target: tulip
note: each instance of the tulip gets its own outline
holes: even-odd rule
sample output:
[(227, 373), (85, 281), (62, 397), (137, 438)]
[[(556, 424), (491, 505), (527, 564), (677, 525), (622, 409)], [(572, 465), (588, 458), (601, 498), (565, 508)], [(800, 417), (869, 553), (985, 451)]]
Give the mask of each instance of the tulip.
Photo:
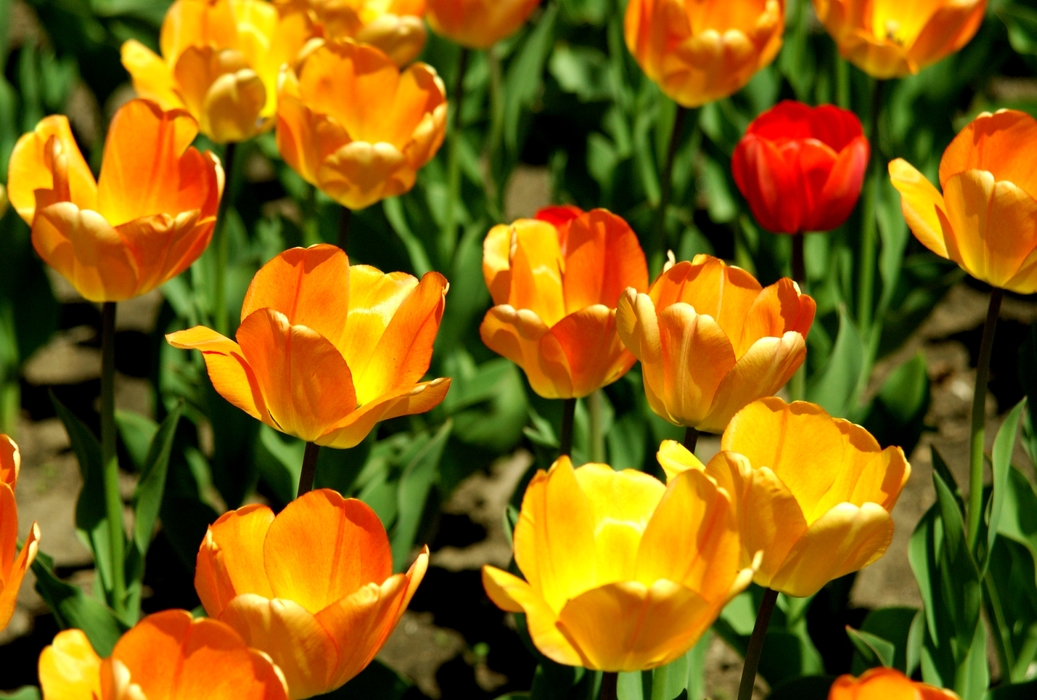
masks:
[(384, 52), (399, 66), (403, 67), (412, 62), (423, 50), (426, 40), (426, 32), (423, 17), (425, 13), (425, 0), (274, 0), (284, 14), (295, 12), (307, 13), (318, 35), (331, 40), (353, 39), (360, 43), (372, 45)]
[(737, 185), (749, 203), (755, 217), (763, 227), (771, 232), (793, 234), (814, 231), (830, 231), (844, 223), (857, 203), (870, 155), (870, 146), (855, 113), (829, 105), (812, 108), (796, 101), (783, 101), (754, 120), (732, 154), (732, 171)]
[(402, 194), (414, 187), (417, 172), (434, 157), (444, 140), (447, 110), (445, 87), (433, 67), (419, 62), (401, 72), (388, 56), (375, 48), (346, 41), (322, 43), (308, 53), (297, 71), (289, 70), (283, 75), (278, 112), (277, 143), (284, 160), (307, 181), (347, 208), (359, 210), (386, 198)]
[(122, 63), (131, 76), (137, 94), (156, 100), (166, 109), (180, 108), (189, 111), (199, 123), (201, 132), (215, 143), (241, 142), (271, 128), (276, 108), (276, 85), (281, 66), (293, 62), (313, 32), (308, 19), (303, 13), (293, 13), (281, 18), (274, 6), (262, 0), (177, 0), (169, 9), (163, 21), (160, 37), (161, 58), (135, 39), (122, 45)]
[(625, 18), (626, 45), (645, 73), (669, 97), (684, 107), (697, 107), (729, 96), (743, 88), (756, 73), (774, 60), (781, 46), (785, 20), (785, 0), (629, 0)]
[(36, 557), (40, 535), (39, 529), (35, 521), (31, 527), (26, 540), (20, 552), (16, 554), (18, 527), (18, 515), (14, 492), (20, 467), (20, 452), (16, 443), (6, 435), (0, 434), (0, 632), (6, 627), (13, 616), (20, 586), (29, 567)]
[(616, 327), (616, 303), (626, 287), (644, 291), (648, 285), (647, 264), (636, 235), (622, 219), (602, 209), (584, 213), (574, 208), (552, 208), (539, 213), (536, 220), (520, 220), (509, 226), (499, 225), (490, 231), (484, 243), (483, 273), (495, 305), (485, 316), (479, 332), (486, 346), (523, 368), (535, 393), (546, 398), (580, 398), (623, 377), (636, 359), (621, 344)]
[(201, 255), (211, 239), (223, 183), (223, 171), (217, 158), (210, 153), (201, 154), (190, 145), (197, 133), (197, 123), (185, 111), (164, 111), (148, 100), (133, 100), (118, 110), (110, 126), (99, 180), (95, 180), (74, 140), (66, 116), (46, 116), (32, 133), (21, 136), (10, 157), (8, 190), (12, 205), (32, 228), (32, 242), (39, 255), (88, 300), (97, 302), (122, 301), (144, 294), (181, 273)]
[(762, 560), (754, 579), (759, 585), (793, 596), (811, 596), (831, 580), (859, 570), (878, 560), (885, 553), (894, 533), (890, 513), (910, 475), (910, 467), (900, 447), (882, 448), (865, 429), (847, 421), (833, 418), (817, 405), (804, 402), (787, 403), (773, 396), (753, 402), (735, 415), (721, 439), (721, 452), (705, 466), (680, 444), (669, 440), (660, 447), (659, 462), (671, 480), (685, 471), (702, 471), (732, 495), (738, 513), (743, 565), (762, 551)]
[(429, 548), (425, 548), (406, 574), (393, 575), (390, 543), (376, 514), (365, 504), (327, 489), (306, 493), (276, 516), (267, 506), (251, 505), (225, 514), (210, 527), (198, 552), (195, 586), (207, 614), (232, 626), (252, 647), (267, 652), (285, 674), (291, 698), (305, 698), (334, 691), (367, 666), (394, 629), (426, 572)]
[(688, 651), (716, 618), (728, 600), (746, 588), (752, 576), (752, 569), (739, 570), (739, 535), (729, 495), (699, 471), (690, 471), (665, 486), (652, 476), (632, 470), (616, 472), (606, 464), (588, 464), (574, 470), (568, 457), (562, 456), (548, 472), (538, 471), (526, 489), (514, 535), (514, 557), (525, 580), (491, 566), (483, 566), (483, 585), (492, 602), (507, 611), (526, 614), (529, 633), (538, 650), (557, 663), (610, 672), (647, 670), (670, 663)]
[(265, 654), (249, 648), (235, 631), (223, 623), (208, 619), (192, 620), (191, 614), (183, 610), (170, 610), (146, 617), (118, 641), (110, 658), (102, 660), (96, 653), (82, 630), (72, 629), (60, 632), (41, 654), (39, 660), (39, 675), (44, 700), (283, 700), (287, 698), (283, 675)]
[(938, 173), (943, 195), (915, 168), (902, 159), (896, 159), (888, 165), (893, 184), (900, 193), (903, 213), (916, 238), (937, 255), (955, 262), (970, 275), (995, 287), (1023, 294), (1037, 293), (1037, 183), (1030, 153), (1037, 144), (1037, 120), (1022, 112), (1006, 110), (994, 114), (984, 113), (962, 130), (944, 153)]
[(817, 308), (813, 299), (801, 293), (797, 284), (786, 278), (764, 289), (749, 273), (707, 255), (699, 255), (690, 263), (671, 264), (646, 295), (628, 288), (618, 302), (617, 323), (620, 339), (642, 363), (643, 381), (649, 405), (655, 413), (673, 424), (720, 434), (735, 413), (754, 400), (778, 392), (805, 360), (807, 336)]
[(830, 688), (829, 700), (960, 700), (954, 692), (913, 681), (898, 670), (889, 668), (874, 668), (867, 671), (858, 678), (848, 675), (840, 676)]
[(539, 5), (541, 0), (426, 0), (428, 22), (434, 32), (464, 47), (474, 49), (486, 49), (517, 32)]
[(876, 0), (868, 4), (857, 0), (812, 0), (817, 16), (837, 45), (843, 57), (874, 78), (887, 79), (913, 74), (959, 50), (973, 38), (982, 22), (988, 0), (913, 0), (906, 2), (895, 0)]
[(404, 273), (385, 274), (367, 265), (350, 266), (345, 252), (325, 243), (307, 249), (295, 248), (280, 254), (258, 271), (246, 294), (235, 342), (203, 326), (165, 336), (175, 348), (200, 350), (215, 388), (226, 400), (275, 429), (321, 446), (349, 448), (361, 443), (379, 421), (428, 411), (443, 400), (451, 383), (446, 379), (419, 382), (431, 363), (432, 348), (443, 312), (448, 284), (441, 274), (429, 272), (420, 281)]

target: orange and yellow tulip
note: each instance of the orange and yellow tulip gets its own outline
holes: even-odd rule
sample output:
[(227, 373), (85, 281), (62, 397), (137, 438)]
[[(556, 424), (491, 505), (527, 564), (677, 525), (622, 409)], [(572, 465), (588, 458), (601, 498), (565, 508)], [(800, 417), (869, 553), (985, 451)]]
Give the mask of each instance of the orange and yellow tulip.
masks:
[(304, 12), (308, 14), (318, 35), (329, 40), (353, 39), (360, 43), (372, 45), (383, 51), (399, 66), (405, 66), (413, 61), (423, 50), (427, 37), (423, 17), (425, 13), (425, 0), (274, 0), (284, 14), (295, 12)]
[(131, 76), (137, 94), (157, 101), (166, 109), (187, 109), (199, 123), (201, 132), (216, 143), (243, 142), (272, 127), (277, 102), (276, 85), (282, 65), (292, 63), (311, 35), (312, 28), (305, 13), (294, 13), (281, 17), (274, 6), (263, 0), (177, 0), (169, 9), (162, 24), (160, 39), (161, 57), (136, 40), (129, 40), (122, 45), (122, 63)]
[(539, 5), (541, 0), (426, 0), (428, 22), (434, 32), (462, 46), (474, 49), (486, 49), (517, 32)]
[(20, 452), (16, 443), (6, 435), (0, 434), (0, 632), (6, 627), (13, 616), (20, 586), (29, 567), (36, 557), (40, 535), (37, 523), (33, 523), (20, 553), (16, 553), (18, 530), (18, 512), (14, 492), (20, 468)]
[(8, 189), (11, 202), (23, 219), (32, 226), (32, 243), (42, 259), (68, 280), (81, 295), (94, 302), (122, 301), (142, 295), (181, 273), (201, 255), (211, 239), (223, 185), (223, 171), (217, 158), (210, 153), (202, 154), (190, 146), (197, 133), (197, 124), (188, 113), (178, 110), (165, 112), (154, 102), (134, 99), (118, 110), (110, 126), (99, 179), (95, 180), (74, 139), (66, 116), (46, 116), (32, 133), (21, 136), (10, 157)]
[(223, 623), (208, 619), (193, 620), (189, 612), (182, 610), (170, 610), (146, 617), (120, 639), (109, 658), (101, 660), (81, 630), (71, 629), (59, 633), (40, 655), (38, 669), (44, 700), (197, 700), (204, 698), (225, 700), (287, 700), (284, 676), (265, 654), (249, 648), (235, 631)]
[(419, 62), (402, 71), (379, 49), (348, 41), (321, 43), (306, 54), (297, 71), (289, 70), (283, 74), (278, 111), (277, 144), (283, 158), (303, 178), (349, 209), (362, 209), (381, 200), (408, 192), (415, 184), (417, 172), (435, 156), (445, 137), (447, 106), (445, 88), (434, 68)]
[(727, 97), (743, 88), (758, 71), (772, 62), (781, 48), (785, 21), (785, 0), (629, 0), (625, 18), (626, 45), (645, 73), (669, 97), (682, 106), (692, 108)]
[(166, 335), (173, 347), (201, 350), (214, 388), (231, 403), (275, 429), (319, 445), (345, 449), (359, 444), (380, 420), (426, 412), (440, 403), (449, 389), (450, 379), (419, 381), (428, 369), (449, 286), (440, 273), (428, 272), (420, 281), (404, 272), (386, 274), (366, 265), (350, 266), (346, 254), (338, 247), (322, 244), (305, 249), (297, 248), (283, 252), (258, 271), (246, 294), (235, 342), (203, 326)]
[(842, 56), (872, 77), (886, 79), (913, 74), (961, 49), (973, 38), (981, 25), (988, 0), (873, 0), (812, 0), (817, 16), (837, 45)]
[(665, 665), (687, 652), (716, 618), (727, 601), (750, 584), (752, 569), (739, 570), (740, 550), (739, 535), (729, 495), (700, 471), (690, 471), (666, 486), (650, 475), (632, 470), (617, 472), (605, 464), (588, 464), (574, 470), (568, 457), (560, 457), (548, 472), (539, 471), (527, 487), (514, 534), (514, 557), (525, 580), (491, 566), (483, 567), (483, 584), (491, 600), (503, 610), (525, 614), (534, 645), (547, 657), (559, 663), (612, 672), (645, 670)]
[(485, 316), (479, 331), (486, 346), (523, 368), (535, 393), (546, 398), (581, 398), (621, 378), (636, 361), (623, 346), (616, 331), (616, 302), (628, 286), (642, 292), (648, 285), (647, 264), (636, 235), (622, 218), (600, 209), (585, 213), (575, 208), (554, 208), (542, 211), (535, 220), (520, 220), (509, 226), (499, 225), (491, 230), (484, 241), (483, 273), (495, 305)]
[(198, 553), (195, 586), (207, 614), (232, 626), (252, 647), (267, 652), (285, 674), (291, 698), (307, 698), (339, 688), (369, 664), (397, 624), (426, 572), (429, 551), (425, 548), (406, 574), (393, 575), (390, 545), (384, 529), (374, 512), (360, 500), (346, 499), (330, 489), (307, 492), (276, 516), (267, 506), (251, 505), (223, 515), (208, 531)]
[(959, 696), (953, 692), (922, 683), (913, 681), (898, 670), (889, 668), (875, 668), (867, 671), (858, 678), (848, 675), (840, 676), (830, 688), (829, 700), (959, 700)]
[(670, 264), (647, 294), (628, 288), (618, 302), (617, 321), (620, 338), (642, 363), (643, 381), (650, 408), (658, 415), (671, 423), (713, 433), (721, 433), (733, 415), (753, 400), (776, 393), (802, 365), (806, 352), (806, 339), (816, 312), (815, 300), (801, 293), (793, 280), (784, 279), (764, 289), (751, 274), (707, 255), (699, 255), (690, 263)]
[(752, 403), (735, 415), (721, 439), (721, 452), (705, 466), (678, 442), (664, 441), (658, 459), (671, 480), (686, 470), (703, 471), (731, 495), (738, 512), (743, 566), (762, 551), (762, 561), (754, 576), (757, 584), (794, 596), (810, 596), (831, 580), (859, 570), (881, 558), (893, 537), (893, 523), (890, 513), (910, 475), (910, 467), (900, 447), (882, 448), (864, 428), (844, 420), (831, 418), (821, 407), (801, 401), (790, 404), (772, 396)]
[(943, 195), (915, 168), (902, 159), (893, 160), (889, 166), (892, 183), (900, 193), (903, 213), (916, 238), (934, 253), (957, 264), (970, 275), (993, 286), (1022, 294), (1037, 293), (1037, 175), (1029, 155), (1037, 144), (1037, 120), (1020, 111), (1000, 111), (995, 114), (984, 113), (960, 132), (944, 153), (938, 173)]

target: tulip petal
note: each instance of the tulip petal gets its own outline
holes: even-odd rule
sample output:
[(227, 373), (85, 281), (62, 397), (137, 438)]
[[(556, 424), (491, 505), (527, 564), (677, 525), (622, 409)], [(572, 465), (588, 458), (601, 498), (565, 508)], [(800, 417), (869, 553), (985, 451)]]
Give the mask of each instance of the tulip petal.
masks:
[(193, 45), (231, 47), (237, 44), (238, 32), (234, 9), (229, 0), (216, 0), (212, 2), (199, 2), (195, 0), (185, 0), (178, 2), (174, 2), (167, 12), (162, 24), (159, 40), (161, 54), (171, 63)]
[(617, 331), (624, 344), (641, 362), (644, 389), (649, 406), (658, 415), (672, 422), (676, 422), (666, 405), (666, 368), (663, 359), (662, 340), (656, 308), (651, 298), (645, 294), (637, 294), (635, 290), (627, 289), (618, 301), (616, 314)]
[(543, 398), (573, 398), (573, 386), (566, 354), (557, 338), (535, 312), (527, 309), (517, 310), (508, 304), (491, 308), (487, 313), (480, 327), (480, 335), (485, 345), (490, 349), (516, 364), (524, 370), (534, 391)]
[(532, 311), (550, 328), (566, 317), (566, 307), (563, 289), (563, 274), (564, 266), (557, 229), (548, 223), (532, 220), (522, 220), (514, 223), (511, 251), (511, 290), (508, 302), (513, 308)]
[(254, 594), (267, 598), (273, 598), (273, 591), (266, 574), (263, 551), (264, 542), (275, 515), (267, 506), (249, 505), (224, 514), (208, 529), (197, 556), (195, 576), (195, 588), (204, 608), (210, 617), (219, 617), (234, 598), (242, 594)]
[(13, 489), (17, 482), (19, 474), (21, 462), (21, 456), (19, 447), (9, 436), (0, 434), (0, 483), (7, 484)]
[(378, 422), (402, 416), (424, 413), (439, 405), (445, 397), (451, 385), (451, 380), (447, 378), (439, 378), (428, 382), (420, 383), (411, 387), (405, 387), (359, 408), (333, 427), (316, 441), (319, 445), (342, 449), (348, 449), (354, 447), (364, 440)]
[(938, 212), (945, 211), (944, 199), (939, 192), (919, 171), (902, 159), (897, 159), (888, 164), (893, 186), (900, 192), (903, 214), (916, 238), (931, 251), (946, 259), (950, 258), (945, 233), (951, 233), (943, 229)]
[(722, 261), (711, 256), (699, 255), (691, 262), (681, 262), (667, 269), (653, 285), (650, 294), (660, 313), (673, 304), (681, 302), (691, 305), (697, 314), (711, 316), (720, 326), (730, 339), (739, 339), (750, 310), (760, 294), (762, 287), (752, 275), (739, 268), (727, 265)]
[(16, 606), (18, 593), (27, 570), (36, 557), (40, 535), (39, 529), (35, 521), (31, 527), (21, 551), (16, 558), (14, 554), (17, 540), (17, 506), (13, 491), (9, 485), (0, 483), (0, 630), (4, 629), (10, 621)]
[[(33, 132), (21, 136), (16, 143), (9, 160), (7, 197), (22, 218), (31, 226), (37, 206), (36, 195), (37, 190), (50, 190), (62, 184), (56, 180), (67, 182), (68, 199), (81, 209), (92, 209), (96, 208), (97, 186), (92, 173), (75, 142), (67, 117), (55, 114), (40, 121)], [(59, 157), (59, 162), (54, 161), (55, 152)]]
[[(974, 37), (983, 21), (987, 6), (986, 0), (959, 0), (955, 2), (945, 2), (938, 8), (913, 41), (908, 51), (912, 63), (922, 69), (959, 50)], [(903, 12), (903, 6), (899, 6), (898, 11)]]
[(371, 143), (357, 140), (341, 147), (323, 161), (317, 172), (317, 184), (319, 188), (342, 205), (354, 210), (363, 209), (385, 198), (403, 194), (413, 187), (417, 175), (409, 167), (403, 153), (394, 146), (383, 142)]
[(345, 129), (335, 122), (315, 114), (296, 96), (289, 92), (289, 79), (293, 74), (289, 72), (280, 93), (278, 105), (276, 138), (279, 152), (287, 163), (309, 183), (314, 185), (318, 184), (318, 171), (323, 159), (351, 141)]
[(1037, 176), (1026, 153), (1037, 141), (1037, 120), (1028, 114), (1013, 110), (1003, 110), (996, 113), (980, 115), (961, 130), (945, 151), (940, 164), (939, 179), (942, 187), (955, 175), (971, 170), (984, 170), (993, 174), (996, 180), (1010, 181), (1028, 192), (1032, 197), (1037, 198)]
[(737, 145), (732, 157), (732, 173), (737, 186), (750, 205), (754, 216), (763, 228), (774, 233), (796, 233), (801, 231), (803, 214), (800, 210), (800, 199), (787, 193), (798, 191), (798, 184), (793, 164), (787, 161), (786, 153), (770, 140), (749, 132)]
[(208, 328), (199, 326), (188, 330), (171, 333), (166, 336), (167, 342), (178, 349), (196, 349), (202, 352), (210, 379), (217, 392), (233, 405), (274, 428), (279, 427), (270, 416), (257, 378), (238, 344)]
[(678, 442), (673, 440), (664, 440), (660, 445), (657, 455), (657, 459), (667, 478), (667, 483), (671, 482), (681, 473), (690, 469), (705, 470), (705, 466), (698, 457)]
[(866, 503), (859, 507), (846, 503), (837, 506), (814, 522), (789, 552), (783, 565), (766, 584), (757, 577), (757, 582), (793, 596), (802, 597), (813, 595), (829, 581), (861, 569), (879, 559), (889, 546), (893, 535), (893, 521), (887, 511), (875, 503)]
[(495, 305), (502, 305), (507, 304), (510, 292), (511, 280), (510, 262), (513, 231), (512, 226), (502, 225), (497, 225), (490, 230), (484, 242), (483, 249), (483, 269), (484, 279)]
[(131, 77), (135, 92), (142, 97), (154, 100), (165, 110), (182, 109), (186, 106), (177, 92), (177, 85), (170, 67), (155, 53), (134, 38), (124, 42), (121, 48), (121, 62)]
[(215, 218), (210, 217), (204, 221), (199, 221), (199, 214), (197, 210), (182, 213), (175, 217), (165, 214), (143, 217), (121, 225), (116, 229), (131, 251), (141, 275), (136, 288), (136, 295), (144, 294), (160, 286), (183, 272), (200, 257), (210, 243), (215, 225)]
[(562, 281), (565, 309), (570, 314), (591, 306), (601, 305), (614, 310), (621, 294), (629, 287), (644, 293), (648, 288), (648, 275), (647, 264), (636, 234), (623, 219), (604, 210), (598, 209), (581, 215), (569, 223), (564, 262), (564, 268), (567, 272)]
[(51, 644), (44, 649), (40, 655), (38, 664), (39, 678), (42, 691), (47, 700), (84, 700), (102, 697), (100, 681), (101, 660), (92, 647), (84, 632), (77, 629), (70, 629), (58, 633)]
[(951, 691), (942, 690), (922, 683), (913, 681), (898, 670), (889, 668), (881, 667), (870, 669), (857, 678), (849, 675), (838, 677), (831, 687), (829, 700), (959, 700), (958, 696)]
[(541, 346), (558, 344), (564, 351), (568, 365), (571, 369), (572, 395), (578, 398), (583, 397), (618, 380), (634, 365), (635, 358), (624, 346), (616, 330), (616, 312), (601, 304), (597, 304), (582, 309), (567, 316), (550, 330), (550, 338), (541, 339)]
[(419, 16), (390, 14), (386, 13), (378, 16), (357, 33), (356, 38), (359, 42), (375, 46), (388, 55), (397, 66), (403, 67), (415, 60), (423, 51), (427, 37), (424, 23)]
[(839, 152), (832, 168), (828, 171), (827, 178), (818, 196), (819, 206), (815, 206), (810, 215), (804, 219), (803, 228), (807, 231), (828, 231), (837, 228), (847, 220), (858, 202), (871, 153), (869, 142), (865, 136), (861, 135), (855, 138)]
[(407, 298), (413, 293), (419, 282), (414, 276), (400, 272), (384, 273), (372, 266), (356, 265), (350, 268), (349, 289), (349, 312), (342, 335), (342, 353), (355, 376), (363, 374), (372, 358), (374, 348), (378, 345), (396, 313)]

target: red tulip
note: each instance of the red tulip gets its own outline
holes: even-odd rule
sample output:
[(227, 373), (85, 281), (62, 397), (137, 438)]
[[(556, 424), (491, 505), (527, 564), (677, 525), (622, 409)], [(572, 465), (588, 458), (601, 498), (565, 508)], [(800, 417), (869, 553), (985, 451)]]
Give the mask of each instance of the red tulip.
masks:
[(761, 226), (771, 232), (791, 234), (815, 231), (828, 231), (838, 227), (847, 219), (857, 202), (870, 155), (870, 147), (859, 120), (854, 113), (828, 104), (813, 108), (795, 101), (783, 101), (754, 120), (734, 151), (732, 165), (734, 178)]

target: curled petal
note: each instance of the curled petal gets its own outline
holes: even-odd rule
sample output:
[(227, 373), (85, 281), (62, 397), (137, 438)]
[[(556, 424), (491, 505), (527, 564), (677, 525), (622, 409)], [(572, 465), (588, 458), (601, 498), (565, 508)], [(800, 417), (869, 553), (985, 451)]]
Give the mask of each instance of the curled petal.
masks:
[(616, 329), (616, 312), (598, 303), (571, 314), (554, 326), (550, 332), (564, 351), (570, 368), (574, 397), (583, 397), (618, 380), (634, 365), (635, 357), (623, 346)]
[(31, 226), (37, 207), (36, 193), (40, 190), (50, 191), (56, 188), (63, 191), (57, 195), (52, 195), (48, 202), (67, 201), (74, 203), (79, 209), (96, 209), (97, 186), (92, 173), (75, 142), (67, 117), (56, 115), (42, 119), (34, 131), (19, 138), (11, 154), (8, 170), (8, 198), (23, 219)]
[(534, 312), (526, 309), (518, 310), (508, 304), (491, 308), (487, 313), (480, 327), (480, 336), (487, 347), (515, 363), (524, 370), (534, 391), (545, 398), (570, 398), (573, 394), (572, 381), (566, 355), (556, 337), (550, 334), (550, 330)]
[(215, 217), (199, 221), (199, 212), (196, 210), (182, 213), (175, 217), (168, 214), (159, 214), (134, 220), (118, 227), (118, 233), (132, 252), (137, 267), (141, 273), (134, 296), (147, 293), (182, 273), (201, 256), (210, 243), (215, 225)]
[(511, 226), (503, 225), (497, 225), (491, 229), (484, 242), (483, 251), (483, 272), (485, 281), (495, 305), (502, 305), (507, 304), (510, 292), (511, 282), (510, 262), (513, 234)]
[(391, 394), (380, 397), (376, 400), (359, 408), (316, 440), (317, 444), (342, 449), (348, 449), (354, 447), (364, 440), (374, 427), (377, 422), (403, 416), (424, 413), (439, 405), (443, 400), (450, 388), (451, 380), (447, 378), (439, 378), (409, 387), (405, 387)]
[(0, 434), (0, 483), (7, 484), (13, 489), (16, 485), (19, 474), (21, 462), (20, 450), (16, 442), (7, 435)]
[(363, 209), (385, 198), (399, 195), (411, 189), (415, 181), (415, 173), (409, 168), (403, 155), (395, 146), (381, 142), (373, 144), (361, 141), (355, 141), (340, 148), (333, 154), (323, 161), (317, 172), (318, 186), (331, 197), (344, 206), (356, 210)]
[(962, 129), (945, 151), (940, 164), (939, 179), (941, 186), (946, 186), (947, 181), (955, 175), (971, 170), (984, 170), (992, 173), (996, 180), (1007, 180), (1026, 190), (1031, 196), (1037, 198), (1037, 177), (1025, 153), (1037, 140), (1037, 120), (1028, 114), (1013, 110), (1002, 110), (994, 114), (982, 114)]
[(39, 547), (40, 531), (35, 521), (31, 526), (21, 551), (15, 559), (14, 553), (17, 535), (17, 507), (12, 489), (6, 484), (0, 484), (0, 558), (0, 624), (0, 630), (6, 627), (14, 613), (19, 590), (29, 567), (35, 559)]
[(357, 40), (377, 47), (387, 54), (398, 66), (406, 66), (419, 56), (424, 48), (427, 38), (424, 24), (419, 16), (387, 14), (379, 16), (360, 30), (356, 35)]

